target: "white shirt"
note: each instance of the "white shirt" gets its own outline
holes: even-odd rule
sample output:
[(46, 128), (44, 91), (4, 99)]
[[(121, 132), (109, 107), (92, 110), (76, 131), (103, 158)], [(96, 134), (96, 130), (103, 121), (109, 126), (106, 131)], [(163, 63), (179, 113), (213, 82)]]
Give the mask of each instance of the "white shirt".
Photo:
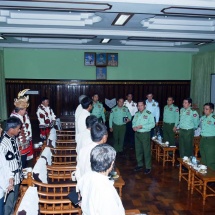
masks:
[(128, 100), (125, 100), (124, 105), (125, 106), (129, 109), (129, 112), (131, 113), (131, 117), (132, 115), (133, 117), (138, 110), (137, 105), (138, 104), (132, 101), (129, 103)]
[(5, 158), (5, 156), (0, 150), (0, 200), (4, 195), (4, 193), (9, 185), (9, 179), (12, 178), (13, 178), (13, 174), (10, 170), (9, 165), (8, 167), (8, 163)]
[(107, 176), (101, 174), (93, 171), (87, 173), (78, 181), (77, 186), (77, 190), (81, 190), (80, 191), (82, 197), (81, 208), (83, 212), (83, 215), (125, 215), (125, 211), (120, 198), (116, 190), (113, 185), (113, 183), (109, 180)]
[(77, 158), (76, 176), (77, 181), (86, 173), (93, 170), (91, 170), (90, 154), (93, 148), (98, 145), (97, 143), (93, 142), (91, 142), (91, 143), (81, 149)]
[(157, 123), (159, 122), (160, 112), (159, 104), (160, 103), (156, 102), (153, 98), (151, 102), (148, 101), (148, 98), (146, 101), (146, 110), (150, 111), (152, 113), (156, 120), (156, 124)]
[(90, 112), (85, 109), (83, 109), (79, 116), (77, 120), (77, 133), (76, 133), (77, 135), (82, 132), (86, 129), (86, 119), (89, 115), (90, 117)]
[(75, 126), (76, 136), (75, 139), (77, 143), (77, 121), (79, 116), (83, 109), (81, 104), (80, 103), (76, 109), (75, 114)]
[(83, 147), (84, 147), (88, 145), (92, 142), (90, 130), (88, 129), (86, 129), (78, 135), (77, 144), (76, 151), (78, 155), (80, 151)]

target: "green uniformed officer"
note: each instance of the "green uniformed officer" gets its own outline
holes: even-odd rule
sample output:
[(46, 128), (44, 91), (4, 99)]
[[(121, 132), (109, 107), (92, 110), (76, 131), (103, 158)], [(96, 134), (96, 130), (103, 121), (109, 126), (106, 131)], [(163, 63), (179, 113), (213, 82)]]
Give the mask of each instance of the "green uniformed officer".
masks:
[(175, 146), (175, 134), (177, 127), (177, 126), (179, 122), (179, 109), (176, 105), (172, 104), (175, 102), (174, 101), (173, 97), (168, 97), (167, 101), (167, 105), (164, 107), (163, 122), (163, 138), (165, 142), (168, 141), (170, 146)]
[(99, 99), (99, 98), (98, 94), (94, 94), (92, 98), (93, 100), (93, 108), (91, 114), (96, 116), (97, 117), (99, 122), (101, 122), (105, 123), (106, 120), (105, 119), (104, 109), (103, 104), (98, 101)]
[(196, 110), (192, 109), (191, 107), (192, 103), (192, 99), (191, 98), (187, 98), (183, 100), (183, 108), (181, 108), (180, 113), (180, 118), (179, 129), (180, 127), (179, 134), (179, 147), (180, 157), (183, 158), (184, 156), (188, 156), (189, 157), (193, 155), (193, 144), (194, 130), (198, 127), (199, 123), (199, 116)]
[(151, 155), (150, 134), (150, 130), (155, 126), (155, 122), (154, 117), (150, 111), (146, 110), (146, 104), (144, 100), (138, 102), (138, 110), (139, 110), (135, 115), (133, 119), (132, 124), (133, 129), (135, 132), (135, 148), (137, 163), (137, 167), (135, 167), (134, 171), (138, 171), (142, 169), (143, 167), (143, 158), (144, 156), (145, 169), (144, 173), (148, 175), (151, 171)]
[(117, 153), (118, 152), (119, 152), (121, 156), (123, 152), (123, 145), (125, 136), (126, 128), (126, 123), (130, 121), (131, 119), (131, 115), (127, 107), (123, 106), (124, 102), (124, 100), (123, 98), (119, 98), (117, 102), (117, 106), (116, 106), (111, 110), (109, 122), (110, 132), (113, 132), (114, 143), (114, 147)]
[(212, 169), (215, 170), (215, 115), (213, 114), (214, 108), (214, 104), (210, 103), (206, 103), (205, 105), (204, 103), (204, 114), (205, 114), (201, 119), (201, 138), (200, 145), (201, 163), (202, 163), (206, 165)]

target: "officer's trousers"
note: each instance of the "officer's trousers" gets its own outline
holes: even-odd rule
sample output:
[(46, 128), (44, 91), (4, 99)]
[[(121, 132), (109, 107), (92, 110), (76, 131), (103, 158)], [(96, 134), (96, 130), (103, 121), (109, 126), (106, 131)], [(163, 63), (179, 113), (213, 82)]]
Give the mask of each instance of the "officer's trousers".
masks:
[(206, 165), (212, 169), (215, 170), (215, 136), (211, 137), (201, 137), (200, 146), (201, 162), (202, 163)]
[(175, 146), (175, 132), (173, 130), (175, 124), (173, 123), (163, 123), (163, 138), (164, 142), (168, 141), (169, 142), (169, 146)]
[(194, 129), (180, 129), (179, 132), (179, 146), (180, 158), (183, 158), (185, 156), (189, 156), (187, 157), (193, 156), (193, 143), (194, 133)]
[(113, 124), (113, 134), (114, 144), (114, 148), (116, 151), (117, 152), (121, 152), (123, 151), (124, 137), (125, 139), (126, 126), (125, 124), (121, 125), (119, 125)]
[(143, 166), (143, 159), (145, 164), (146, 169), (151, 169), (151, 151), (150, 136), (150, 132), (135, 132), (135, 149), (136, 155), (137, 165), (141, 167)]

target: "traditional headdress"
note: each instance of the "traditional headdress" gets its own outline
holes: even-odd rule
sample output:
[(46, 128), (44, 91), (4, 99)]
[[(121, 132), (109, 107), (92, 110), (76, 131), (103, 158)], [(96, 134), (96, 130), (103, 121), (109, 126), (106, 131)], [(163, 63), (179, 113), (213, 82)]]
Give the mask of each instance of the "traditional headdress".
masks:
[(17, 98), (14, 99), (14, 103), (15, 107), (20, 108), (26, 108), (29, 106), (28, 99), (29, 101), (29, 96), (27, 95), (28, 96), (24, 96), (26, 92), (30, 90), (31, 89), (25, 89), (19, 92)]

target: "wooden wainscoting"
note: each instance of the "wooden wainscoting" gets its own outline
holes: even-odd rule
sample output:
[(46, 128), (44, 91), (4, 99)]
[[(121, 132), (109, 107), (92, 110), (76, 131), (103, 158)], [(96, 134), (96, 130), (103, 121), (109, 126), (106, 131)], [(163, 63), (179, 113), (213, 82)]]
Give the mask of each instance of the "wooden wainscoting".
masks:
[(105, 98), (110, 99), (120, 97), (120, 96), (125, 97), (127, 93), (132, 92), (134, 96), (134, 101), (138, 101), (140, 99), (145, 99), (148, 92), (152, 92), (154, 94), (154, 98), (159, 102), (162, 114), (163, 108), (166, 103), (167, 96), (171, 95), (175, 97), (175, 104), (181, 107), (183, 99), (190, 95), (190, 81), (89, 81), (67, 80), (24, 80), (6, 79), (6, 87), (8, 110), (8, 114), (12, 111), (14, 107), (14, 98), (16, 98), (19, 91), (28, 88), (32, 90), (38, 90), (40, 94), (38, 95), (30, 95), (30, 105), (28, 109), (29, 115), (31, 119), (36, 119), (36, 114), (37, 107), (40, 103), (40, 99), (44, 96), (50, 97), (50, 105), (53, 109), (56, 115), (59, 117), (63, 115), (71, 115), (76, 108), (78, 104), (78, 97), (83, 94), (91, 96), (95, 93), (99, 93), (100, 101), (104, 102)]

